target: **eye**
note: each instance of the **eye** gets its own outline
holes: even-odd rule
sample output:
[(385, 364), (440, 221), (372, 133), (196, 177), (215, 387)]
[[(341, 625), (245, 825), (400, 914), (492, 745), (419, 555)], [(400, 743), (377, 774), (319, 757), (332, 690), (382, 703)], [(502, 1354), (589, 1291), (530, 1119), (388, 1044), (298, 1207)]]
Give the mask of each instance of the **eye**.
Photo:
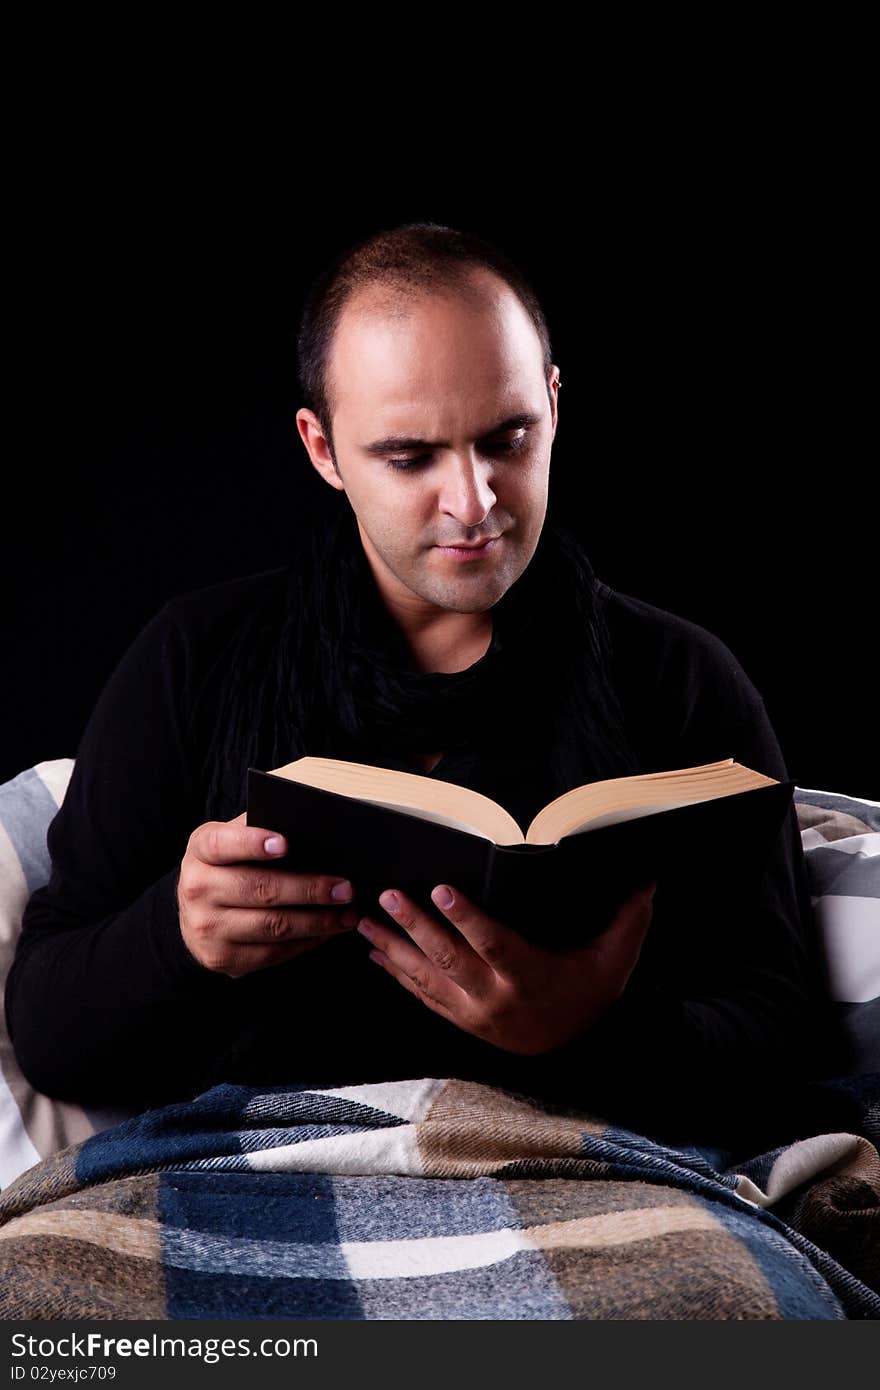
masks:
[[(520, 430), (515, 438), (490, 442), (483, 451), (489, 454), (507, 456), (521, 452), (529, 442), (527, 430)], [(397, 471), (413, 471), (429, 461), (431, 457), (430, 453), (426, 453), (408, 458), (390, 458), (386, 461), (389, 467)]]

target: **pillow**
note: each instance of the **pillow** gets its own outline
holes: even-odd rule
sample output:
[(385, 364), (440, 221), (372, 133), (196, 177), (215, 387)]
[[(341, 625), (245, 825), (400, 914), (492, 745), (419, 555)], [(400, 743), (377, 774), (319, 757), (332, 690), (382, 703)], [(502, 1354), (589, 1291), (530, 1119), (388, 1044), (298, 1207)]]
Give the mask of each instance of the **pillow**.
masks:
[(795, 787), (794, 797), (815, 917), (824, 956), (828, 988), (836, 1007), (841, 1034), (850, 1052), (848, 1071), (854, 1074), (880, 1072), (880, 803), (820, 790)]
[[(794, 796), (815, 913), (823, 945), (831, 994), (838, 1006), (844, 1034), (852, 1048), (852, 1071), (880, 1071), (880, 803), (796, 786)], [(51, 864), (46, 841), (48, 828), (66, 792), (75, 761), (70, 758), (39, 763), (0, 787), (0, 1002), (20, 930), (23, 911), (30, 894), (49, 880)], [(48, 1097), (34, 1090), (20, 1072), (6, 1031), (4, 1010), (0, 1006), (0, 1190), (23, 1171), (65, 1147), (142, 1112), (135, 1109), (85, 1107)]]
[(68, 758), (39, 763), (0, 787), (0, 1190), (26, 1169), (67, 1146), (141, 1112), (116, 1108), (96, 1109), (54, 1099), (36, 1092), (20, 1071), (7, 1032), (3, 1000), (7, 975), (14, 955), (25, 905), (32, 891), (48, 882), (51, 864), (46, 841), (48, 828), (66, 792), (75, 760)]

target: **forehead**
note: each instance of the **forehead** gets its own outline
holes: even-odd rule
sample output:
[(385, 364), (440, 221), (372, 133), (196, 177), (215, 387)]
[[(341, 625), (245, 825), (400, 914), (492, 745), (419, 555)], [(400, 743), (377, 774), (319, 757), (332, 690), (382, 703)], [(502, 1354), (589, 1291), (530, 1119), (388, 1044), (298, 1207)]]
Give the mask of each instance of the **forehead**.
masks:
[(452, 398), (461, 405), (522, 400), (523, 394), (538, 395), (543, 384), (543, 349), (534, 324), (514, 291), (495, 277), (462, 289), (452, 288), (406, 295), (375, 286), (354, 295), (340, 317), (334, 341), (331, 368), (335, 406), (345, 413), (422, 410)]

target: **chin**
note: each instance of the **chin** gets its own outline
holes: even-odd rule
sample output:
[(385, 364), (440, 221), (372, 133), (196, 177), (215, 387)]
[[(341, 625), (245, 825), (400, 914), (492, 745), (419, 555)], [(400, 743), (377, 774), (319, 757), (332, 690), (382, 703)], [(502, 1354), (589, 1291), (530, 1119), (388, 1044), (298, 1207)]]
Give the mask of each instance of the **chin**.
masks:
[(483, 612), (492, 607), (500, 595), (496, 581), (491, 586), (487, 583), (479, 586), (471, 585), (447, 583), (441, 587), (435, 582), (409, 585), (414, 595), (434, 607), (452, 612), (465, 613), (476, 613)]

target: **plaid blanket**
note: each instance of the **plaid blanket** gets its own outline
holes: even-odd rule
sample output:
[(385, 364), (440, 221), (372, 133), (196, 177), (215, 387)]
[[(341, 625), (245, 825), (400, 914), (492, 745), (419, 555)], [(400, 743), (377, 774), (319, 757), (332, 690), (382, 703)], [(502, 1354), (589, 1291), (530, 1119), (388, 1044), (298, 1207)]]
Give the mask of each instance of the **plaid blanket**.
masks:
[(72, 1145), (22, 1173), (0, 1195), (0, 1316), (6, 1319), (294, 1318), (299, 1319), (880, 1319), (880, 1158), (876, 1144), (879, 1074), (844, 1083), (863, 1132), (819, 1133), (730, 1166), (721, 1150), (671, 1148), (602, 1120), (477, 1082), (428, 1078), (323, 1090), (219, 1085), (190, 1102), (155, 1109)]

